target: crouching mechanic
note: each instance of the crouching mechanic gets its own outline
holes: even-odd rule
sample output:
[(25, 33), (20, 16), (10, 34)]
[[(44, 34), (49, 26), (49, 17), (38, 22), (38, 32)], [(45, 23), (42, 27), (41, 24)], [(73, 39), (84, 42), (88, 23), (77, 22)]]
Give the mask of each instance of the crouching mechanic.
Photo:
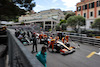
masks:
[(40, 52), (37, 53), (39, 54), (36, 54), (37, 59), (46, 67), (47, 67), (46, 62), (46, 58), (47, 54), (46, 51), (46, 47), (44, 46), (42, 47)]
[(49, 47), (51, 46), (52, 48), (52, 52), (54, 52), (53, 48), (54, 50), (54, 47), (55, 39), (52, 39)]

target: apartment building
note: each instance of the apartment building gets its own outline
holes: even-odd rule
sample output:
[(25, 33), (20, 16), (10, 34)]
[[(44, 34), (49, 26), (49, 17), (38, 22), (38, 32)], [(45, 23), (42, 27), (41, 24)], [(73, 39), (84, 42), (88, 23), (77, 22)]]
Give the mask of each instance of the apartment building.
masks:
[(56, 25), (56, 24), (60, 22), (60, 19), (64, 19), (65, 16), (64, 16), (63, 12), (59, 9), (49, 9), (51, 10), (47, 10), (41, 11), (37, 13), (29, 15), (30, 14), (24, 15), (23, 14), (20, 18), (19, 16), (19, 22), (23, 22), (27, 23), (30, 22), (28, 23), (38, 24), (42, 25), (42, 26), (44, 30), (54, 29)]
[(19, 18), (19, 22), (25, 21), (30, 20), (28, 21), (32, 20), (45, 19), (53, 19), (59, 21), (60, 19), (64, 19), (65, 16), (64, 16), (63, 12), (59, 9), (49, 9), (51, 10), (47, 10), (41, 11), (37, 13), (29, 15), (23, 15), (20, 17)]
[(100, 1), (98, 0), (81, 0), (81, 2), (77, 3), (76, 6), (77, 10), (76, 8), (76, 15), (80, 15), (84, 17), (86, 20), (86, 29), (90, 29), (91, 27), (91, 26), (96, 18), (100, 18)]

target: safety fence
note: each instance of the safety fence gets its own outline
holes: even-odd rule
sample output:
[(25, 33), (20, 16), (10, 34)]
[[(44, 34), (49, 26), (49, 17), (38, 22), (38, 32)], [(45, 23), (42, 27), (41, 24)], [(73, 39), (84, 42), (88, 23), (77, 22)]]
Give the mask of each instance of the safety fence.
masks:
[[(83, 43), (88, 43), (89, 44), (96, 45), (100, 46), (100, 39), (96, 38), (87, 37), (84, 35), (79, 36), (73, 35), (67, 35), (70, 37), (69, 40), (75, 41)], [(63, 35), (59, 35), (59, 38), (62, 39), (62, 37), (65, 37), (65, 35), (61, 36)], [(57, 36), (57, 32), (56, 34), (52, 35), (53, 37)], [(45, 34), (51, 34), (49, 32)]]
[(14, 35), (11, 31), (11, 30), (6, 31), (8, 32), (8, 50), (9, 48), (8, 52), (9, 56), (9, 61), (10, 67), (44, 67), (36, 58), (33, 54), (30, 54), (32, 53), (28, 51), (27, 48), (23, 47), (25, 46), (23, 45), (22, 44)]
[(100, 47), (100, 39), (88, 37), (78, 36), (69, 35), (69, 37), (70, 37), (72, 41), (76, 41), (84, 43), (86, 43), (94, 45), (99, 45)]
[[(72, 33), (68, 34), (70, 33), (65, 32), (61, 32), (59, 33), (60, 35), (56, 34), (58, 33), (57, 31), (55, 34), (54, 33), (53, 31), (53, 35), (54, 34), (53, 36), (56, 36), (58, 35), (61, 40), (63, 36), (64, 38), (66, 34), (70, 37), (69, 40), (75, 41), (83, 43), (88, 43), (89, 44), (96, 45), (100, 46), (100, 39), (96, 38), (86, 37), (86, 35), (85, 34), (81, 34), (77, 36), (78, 35), (72, 35)], [(50, 34), (50, 33), (49, 32), (49, 34)], [(62, 34), (60, 34), (60, 33), (61, 33)]]

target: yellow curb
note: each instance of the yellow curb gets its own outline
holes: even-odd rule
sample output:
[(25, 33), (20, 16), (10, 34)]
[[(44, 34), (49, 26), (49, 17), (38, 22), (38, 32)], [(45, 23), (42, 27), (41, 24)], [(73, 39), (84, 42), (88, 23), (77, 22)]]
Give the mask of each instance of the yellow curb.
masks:
[(89, 58), (93, 56), (96, 52), (95, 51), (91, 52), (88, 56), (85, 57)]

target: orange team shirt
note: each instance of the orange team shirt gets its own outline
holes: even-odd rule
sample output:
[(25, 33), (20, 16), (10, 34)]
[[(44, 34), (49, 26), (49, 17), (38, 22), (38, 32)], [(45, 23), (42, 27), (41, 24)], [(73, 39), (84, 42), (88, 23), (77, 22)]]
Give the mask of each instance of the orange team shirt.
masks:
[(68, 37), (70, 36), (66, 36), (65, 38), (68, 43)]
[(62, 41), (64, 44), (64, 38), (63, 36)]
[(40, 40), (42, 37), (41, 33), (39, 36)]

